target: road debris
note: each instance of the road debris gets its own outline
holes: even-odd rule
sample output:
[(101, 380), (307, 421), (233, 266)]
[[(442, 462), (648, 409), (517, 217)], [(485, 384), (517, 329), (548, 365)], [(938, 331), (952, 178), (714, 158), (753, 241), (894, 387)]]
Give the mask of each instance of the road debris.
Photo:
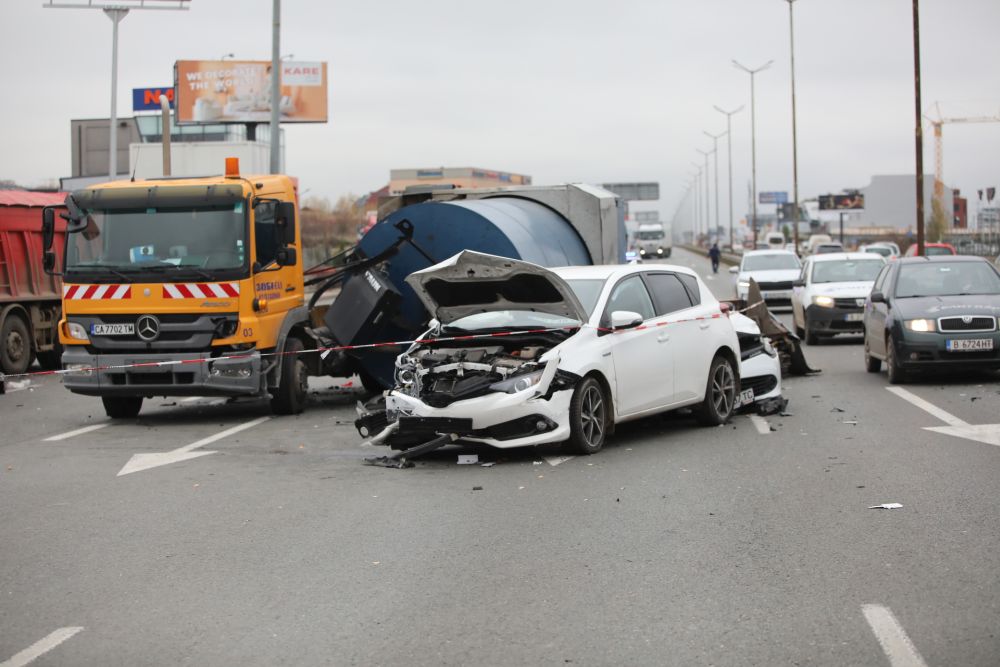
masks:
[(830, 412), (843, 413), (846, 411), (838, 407), (835, 407), (831, 409)]
[(479, 463), (479, 459), (477, 454), (462, 454), (458, 456), (457, 463), (460, 465), (473, 465)]
[(904, 507), (899, 503), (885, 503), (879, 505), (871, 506), (867, 509), (896, 509)]
[(472, 489), (474, 491), (479, 491), (483, 490), (483, 487), (481, 486), (473, 486)]
[(841, 423), (848, 425), (856, 425), (859, 423), (856, 421), (850, 420), (846, 420)]
[(493, 461), (494, 462), (484, 462), (480, 464), (480, 467), (484, 467), (487, 468), (495, 466), (497, 462)]

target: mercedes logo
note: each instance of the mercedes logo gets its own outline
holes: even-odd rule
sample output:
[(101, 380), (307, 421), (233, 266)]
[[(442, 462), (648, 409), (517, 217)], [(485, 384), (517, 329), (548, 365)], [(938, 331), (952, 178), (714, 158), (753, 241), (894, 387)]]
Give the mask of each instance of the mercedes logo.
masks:
[(139, 317), (136, 322), (135, 328), (137, 336), (144, 341), (151, 342), (157, 339), (160, 333), (160, 321), (155, 316), (146, 314)]

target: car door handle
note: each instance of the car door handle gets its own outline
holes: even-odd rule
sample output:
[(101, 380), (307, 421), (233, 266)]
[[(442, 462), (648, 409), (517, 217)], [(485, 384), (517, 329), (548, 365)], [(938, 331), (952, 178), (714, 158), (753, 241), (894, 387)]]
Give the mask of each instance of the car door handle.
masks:
[(657, 341), (661, 343), (669, 341), (670, 335), (665, 333), (663, 334), (662, 334), (657, 337)]
[(699, 323), (699, 328), (703, 330), (707, 329), (710, 325), (710, 323), (708, 322), (703, 322)]

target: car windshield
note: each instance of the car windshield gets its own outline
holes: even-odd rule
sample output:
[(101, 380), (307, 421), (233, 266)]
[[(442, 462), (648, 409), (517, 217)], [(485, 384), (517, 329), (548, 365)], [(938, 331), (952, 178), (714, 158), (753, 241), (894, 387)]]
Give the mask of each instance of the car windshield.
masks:
[(570, 287), (588, 314), (592, 315), (603, 287), (606, 281), (602, 279), (572, 279), (565, 281)]
[(743, 259), (742, 271), (789, 270), (794, 270), (800, 267), (798, 259), (792, 253), (776, 253), (774, 254), (765, 254), (748, 256)]
[(524, 328), (553, 328), (574, 327), (580, 324), (577, 320), (553, 314), (534, 311), (514, 310), (498, 310), (472, 314), (458, 319), (446, 325), (445, 329), (467, 331)]
[(232, 205), (198, 208), (156, 208), (136, 210), (87, 210), (82, 231), (70, 235), (67, 244), (67, 272), (84, 272), (103, 269), (123, 273), (149, 271), (170, 271), (180, 269), (216, 270), (239, 269), (245, 265), (246, 255), (245, 251), (246, 219), (242, 201)]
[(881, 246), (872, 246), (865, 248), (865, 252), (877, 254), (883, 257), (889, 257), (892, 255), (892, 251), (890, 248)]
[(939, 262), (906, 264), (901, 267), (895, 290), (895, 297), (943, 296), (964, 295), (1000, 294), (1000, 274), (986, 262)]
[(882, 259), (871, 259), (818, 261), (813, 264), (812, 283), (857, 282), (874, 281), (884, 264)]
[(656, 240), (664, 238), (664, 232), (661, 230), (657, 230), (655, 231), (641, 231), (637, 232), (636, 238), (639, 240)]

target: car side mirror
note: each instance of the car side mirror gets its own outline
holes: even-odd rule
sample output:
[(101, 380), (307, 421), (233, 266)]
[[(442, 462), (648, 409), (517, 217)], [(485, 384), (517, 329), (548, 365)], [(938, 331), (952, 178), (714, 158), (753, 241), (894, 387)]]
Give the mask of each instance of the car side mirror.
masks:
[(739, 267), (737, 266), (731, 266), (729, 269), (729, 273), (734, 274), (738, 274), (739, 272)]
[(805, 280), (800, 278), (793, 281), (792, 282), (792, 286), (795, 287), (804, 287), (806, 286), (806, 282)]
[(616, 331), (633, 328), (639, 326), (643, 321), (642, 316), (638, 313), (630, 311), (613, 311), (611, 315), (611, 328)]
[(51, 250), (54, 241), (55, 225), (55, 212), (53, 207), (45, 207), (42, 212), (42, 238), (43, 250), (47, 251)]
[(881, 291), (873, 291), (870, 295), (870, 299), (872, 303), (887, 303), (885, 296)]
[(297, 250), (293, 247), (285, 247), (276, 251), (275, 256), (275, 261), (278, 266), (294, 266), (297, 262)]
[(295, 205), (291, 202), (277, 202), (275, 210), (275, 223), (278, 228), (282, 245), (294, 244), (295, 238)]

